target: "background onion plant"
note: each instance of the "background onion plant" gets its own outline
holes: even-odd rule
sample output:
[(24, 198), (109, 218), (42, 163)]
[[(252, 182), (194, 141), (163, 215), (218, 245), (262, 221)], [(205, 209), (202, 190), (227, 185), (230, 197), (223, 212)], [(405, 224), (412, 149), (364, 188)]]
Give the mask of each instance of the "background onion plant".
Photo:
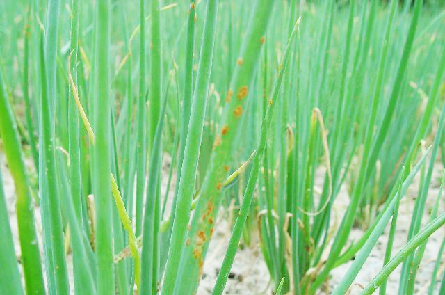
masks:
[[(437, 196), (429, 193), (434, 173), (444, 161), (445, 81), (445, 11), (440, 1), (274, 0), (129, 1), (115, 0), (22, 0), (0, 1), (0, 144), (15, 185), (16, 220), (9, 217), (0, 174), (0, 294), (163, 294), (196, 294), (217, 219), (236, 213), (230, 239), (212, 294), (223, 293), (240, 242), (248, 246), (257, 234), (275, 294), (318, 294), (335, 268), (354, 259), (343, 279), (330, 293), (345, 295), (386, 227), (390, 229), (382, 269), (361, 294), (386, 293), (387, 276), (400, 264), (399, 294), (416, 294), (416, 275), (430, 236), (445, 224), (442, 196), (443, 179)], [(419, 180), (418, 195), (412, 203), (410, 228), (406, 237), (397, 232), (399, 206), (417, 175)], [(438, 250), (428, 294), (443, 294), (445, 283), (437, 284), (445, 239)], [(363, 229), (362, 237), (352, 242), (349, 237), (354, 226)], [(347, 209), (337, 212), (335, 201), (346, 195)], [(392, 250), (395, 239), (407, 239), (403, 248), (397, 252)], [(10, 225), (17, 222), (19, 240), (14, 241)], [(42, 232), (36, 231), (35, 214), (41, 215)], [(161, 169), (166, 157), (172, 158), (167, 172)], [(22, 250), (19, 261), (16, 256), (14, 243)], [(72, 277), (66, 263), (72, 258)], [(435, 205), (428, 208), (428, 197)]]

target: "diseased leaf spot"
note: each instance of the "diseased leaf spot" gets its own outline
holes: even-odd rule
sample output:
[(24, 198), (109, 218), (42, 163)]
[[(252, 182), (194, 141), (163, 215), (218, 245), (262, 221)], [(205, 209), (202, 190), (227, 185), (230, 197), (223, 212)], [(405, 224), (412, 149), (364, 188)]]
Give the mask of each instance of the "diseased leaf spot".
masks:
[(237, 106), (234, 111), (235, 118), (236, 117), (238, 118), (241, 117), (243, 110), (241, 106)]
[(239, 57), (236, 62), (238, 66), (239, 64), (239, 66), (243, 65), (243, 61), (242, 57)]
[(207, 210), (206, 215), (210, 215), (214, 208), (214, 206), (211, 200), (210, 199), (207, 203)]
[(248, 86), (244, 85), (246, 86), (241, 86), (239, 90), (238, 91), (237, 96), (239, 100), (241, 100), (245, 97), (247, 96), (248, 92)]
[(226, 135), (228, 133), (229, 127), (226, 125), (225, 124), (222, 128), (222, 132), (221, 130), (222, 135)]
[(231, 99), (233, 95), (233, 91), (232, 89), (228, 89), (227, 94), (225, 100), (228, 104), (229, 103), (231, 102)]
[(200, 246), (199, 247), (195, 247), (193, 250), (193, 255), (195, 259), (197, 259), (201, 258), (202, 252), (202, 250)]
[(222, 139), (220, 135), (217, 135), (214, 141), (213, 145), (213, 149), (214, 149), (218, 146), (221, 145), (222, 141)]
[(196, 242), (197, 246), (202, 246), (206, 239), (205, 234), (206, 233), (202, 230), (198, 232), (197, 236), (197, 240)]

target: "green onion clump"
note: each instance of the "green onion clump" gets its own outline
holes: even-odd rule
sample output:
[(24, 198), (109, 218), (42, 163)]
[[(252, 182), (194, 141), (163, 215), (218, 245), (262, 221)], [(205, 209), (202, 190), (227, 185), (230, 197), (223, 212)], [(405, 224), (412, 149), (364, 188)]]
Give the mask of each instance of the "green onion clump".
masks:
[[(0, 294), (183, 295), (199, 294), (212, 239), (221, 219), (228, 218), (231, 234), (210, 294), (223, 294), (239, 247), (259, 246), (270, 277), (269, 290), (275, 294), (349, 294), (381, 236), (388, 235), (380, 272), (361, 289), (361, 294), (386, 294), (390, 275), (401, 264), (397, 282), (398, 294), (419, 294), (418, 277), (430, 237), (445, 224), (442, 194), (445, 179), (440, 167), (445, 164), (445, 29), (445, 8), (439, 0), (342, 1), (332, 0), (211, 0), (191, 1), (32, 0), (28, 1), (1, 1), (0, 46), (0, 164), (9, 170), (15, 191), (8, 191), (9, 173), (0, 177), (0, 273)], [(427, 293), (442, 294), (445, 289), (441, 265), (445, 239), (438, 246)], [(335, 269), (346, 264), (348, 269), (334, 287), (329, 288), (329, 279)], [(402, 207), (408, 207), (410, 226), (401, 224)], [(358, 229), (360, 238), (351, 239), (351, 231)], [(404, 240), (403, 247), (396, 248), (395, 240)], [(16, 207), (9, 206), (11, 194)]]

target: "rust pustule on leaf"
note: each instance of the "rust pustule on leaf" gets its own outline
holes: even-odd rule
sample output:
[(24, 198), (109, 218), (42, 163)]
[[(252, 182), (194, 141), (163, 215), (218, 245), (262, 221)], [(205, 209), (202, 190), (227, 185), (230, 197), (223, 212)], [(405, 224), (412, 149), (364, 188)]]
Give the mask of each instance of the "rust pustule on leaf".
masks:
[(229, 88), (227, 92), (227, 94), (225, 100), (228, 104), (229, 103), (231, 102), (232, 95), (233, 97), (233, 90)]
[(241, 100), (245, 97), (247, 96), (248, 92), (248, 86), (244, 85), (246, 86), (241, 86), (239, 90), (238, 91), (237, 96), (239, 100)]
[(202, 247), (200, 246), (196, 247), (193, 250), (193, 255), (195, 259), (200, 259), (202, 255)]
[(214, 208), (214, 206), (213, 202), (209, 199), (207, 203), (207, 207), (206, 210), (205, 215), (209, 216), (212, 212)]
[(210, 218), (213, 210), (214, 210), (214, 205), (210, 198), (207, 202), (206, 208), (204, 213), (203, 214), (201, 218), (202, 222), (204, 223), (208, 222), (208, 218)]
[(243, 110), (241, 106), (237, 106), (234, 111), (235, 118), (236, 117), (238, 118), (241, 117)]
[(263, 44), (265, 44), (266, 40), (266, 37), (264, 36), (263, 35), (260, 39), (260, 43)]
[(229, 127), (226, 125), (225, 124), (222, 128), (222, 132), (221, 130), (222, 135), (226, 135), (228, 133)]
[(221, 145), (222, 141), (222, 139), (220, 135), (217, 135), (213, 144), (213, 149), (220, 145)]
[(237, 65), (241, 66), (243, 64), (243, 60), (242, 57), (239, 57), (236, 62), (237, 64)]
[(196, 244), (198, 246), (199, 246), (203, 245), (206, 240), (205, 232), (202, 230), (200, 230), (197, 235)]

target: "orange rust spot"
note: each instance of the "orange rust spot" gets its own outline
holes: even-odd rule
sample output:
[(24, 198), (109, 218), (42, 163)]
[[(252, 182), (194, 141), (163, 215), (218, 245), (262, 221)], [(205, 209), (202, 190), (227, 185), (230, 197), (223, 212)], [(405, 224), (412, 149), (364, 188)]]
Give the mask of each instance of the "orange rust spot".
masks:
[(205, 240), (205, 232), (202, 230), (198, 232), (197, 237), (203, 239), (201, 240)]
[(270, 106), (271, 105), (273, 104), (273, 100), (269, 100), (268, 102)]
[(195, 9), (196, 7), (195, 3), (193, 1), (190, 5), (191, 10), (192, 9)]
[(154, 47), (153, 43), (152, 45), (151, 43), (149, 46), (150, 49), (153, 49)]
[(213, 204), (210, 199), (207, 203), (207, 210), (211, 212), (212, 210), (213, 212), (214, 206)]
[(207, 217), (208, 216), (211, 214), (211, 210), (208, 208), (207, 208), (203, 216), (202, 217), (202, 222), (205, 222), (205, 220)]
[(219, 182), (217, 185), (217, 189), (220, 190), (222, 187), (222, 183)]
[(189, 246), (190, 244), (190, 240), (188, 237), (186, 240), (186, 245)]
[(238, 118), (241, 117), (243, 111), (241, 106), (237, 106), (234, 111), (235, 118), (236, 117)]
[(260, 39), (260, 43), (263, 44), (266, 42), (266, 37), (264, 36), (263, 35)]
[(237, 65), (241, 66), (243, 64), (243, 60), (242, 57), (239, 57), (236, 62), (237, 64)]
[(211, 224), (213, 224), (213, 218), (211, 217), (208, 218), (208, 223)]
[(206, 239), (205, 234), (205, 232), (201, 230), (201, 231), (198, 232), (197, 236), (196, 245), (198, 246), (202, 246)]
[(202, 217), (202, 221), (205, 222), (205, 219), (208, 217), (210, 217), (214, 208), (214, 207), (213, 203), (209, 200), (207, 203), (206, 211), (205, 212)]
[(202, 254), (202, 250), (201, 247), (195, 247), (193, 250), (193, 256), (196, 258), (194, 259), (198, 259), (201, 258)]
[(228, 104), (229, 103), (231, 102), (231, 99), (233, 95), (233, 91), (232, 89), (228, 89), (227, 94), (225, 100)]
[(222, 141), (222, 139), (220, 135), (217, 135), (213, 144), (213, 149), (220, 145), (221, 145)]
[(226, 135), (227, 134), (229, 129), (227, 125), (224, 125), (222, 128), (222, 132), (221, 130), (222, 135)]
[(237, 96), (239, 100), (242, 100), (246, 95), (247, 97), (248, 91), (248, 86), (244, 85), (246, 86), (241, 86), (239, 90), (238, 91)]
[(200, 259), (198, 263), (199, 268), (202, 268), (203, 267), (203, 263), (204, 263), (202, 259)]
[(225, 168), (224, 169), (226, 172), (229, 171), (229, 166), (227, 165), (223, 167)]
[(214, 228), (212, 228), (214, 227), (210, 228), (210, 236), (213, 234)]

